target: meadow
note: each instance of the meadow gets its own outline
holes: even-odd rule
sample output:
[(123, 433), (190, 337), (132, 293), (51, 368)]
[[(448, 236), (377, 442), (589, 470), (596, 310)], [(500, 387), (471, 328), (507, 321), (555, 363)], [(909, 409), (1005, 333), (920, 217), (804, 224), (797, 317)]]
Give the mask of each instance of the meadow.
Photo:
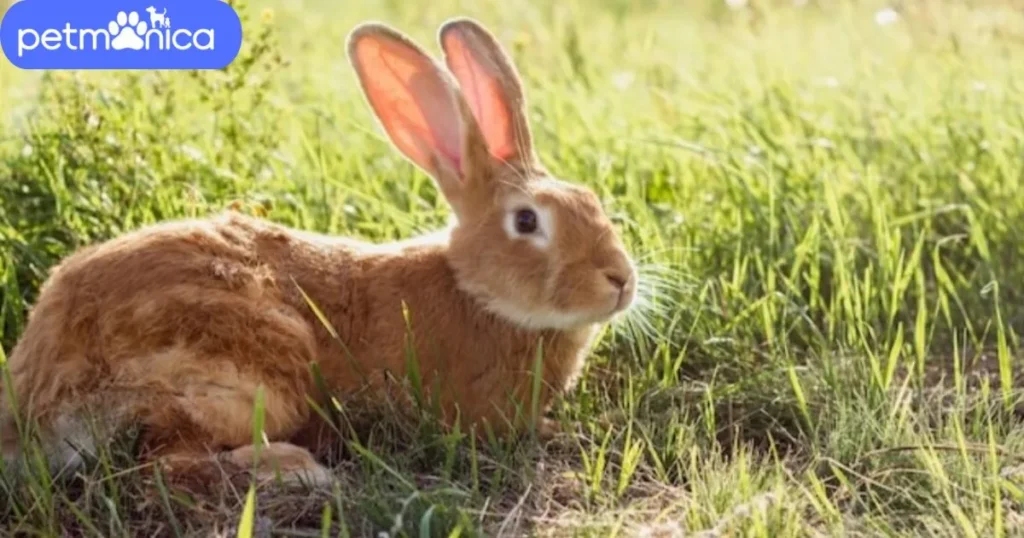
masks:
[(333, 490), (257, 489), (247, 512), (247, 490), (229, 485), (212, 501), (144, 482), (125, 442), (106, 447), (97, 465), (58, 481), (0, 482), (0, 536), (31, 536), (262, 536), (772, 536), (1024, 536), (1024, 445), (1021, 334), (1024, 328), (1024, 21), (1014, 0), (796, 1), (543, 0), (409, 1), (252, 0), (235, 6), (244, 17), (245, 47), (228, 70), (211, 72), (25, 72), (0, 60), (0, 349), (11, 352), (49, 267), (76, 248), (155, 222), (237, 208), (290, 226), (375, 240), (393, 240), (444, 226), (449, 212), (430, 179), (393, 150), (373, 121), (343, 51), (352, 26), (369, 18), (394, 24), (436, 54), (436, 28), (449, 17), (468, 14), (490, 28), (515, 59), (524, 80), (537, 149), (553, 173), (596, 189), (640, 264), (643, 294), (637, 308), (604, 330), (577, 388), (552, 411), (565, 432), (550, 441), (487, 446), (416, 423), (382, 420), (366, 435), (345, 440)]

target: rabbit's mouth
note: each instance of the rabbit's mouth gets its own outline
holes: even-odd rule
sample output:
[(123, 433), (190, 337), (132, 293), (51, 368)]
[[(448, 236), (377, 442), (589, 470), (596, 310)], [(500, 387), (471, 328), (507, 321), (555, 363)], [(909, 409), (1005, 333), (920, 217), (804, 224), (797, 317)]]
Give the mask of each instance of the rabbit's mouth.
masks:
[(622, 288), (619, 293), (615, 304), (611, 312), (611, 315), (619, 314), (629, 309), (634, 302), (636, 296), (634, 289), (630, 289)]
[(611, 276), (606, 272), (607, 279), (611, 285), (610, 294), (613, 304), (607, 317), (610, 318), (627, 310), (635, 303), (637, 285), (635, 272), (631, 272), (624, 279)]

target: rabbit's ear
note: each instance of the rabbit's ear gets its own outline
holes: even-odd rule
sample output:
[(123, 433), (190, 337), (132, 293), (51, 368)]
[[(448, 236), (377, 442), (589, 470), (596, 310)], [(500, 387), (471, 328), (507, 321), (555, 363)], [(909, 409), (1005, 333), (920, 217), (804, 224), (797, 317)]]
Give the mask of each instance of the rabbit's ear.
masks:
[(532, 138), (526, 115), (526, 102), (520, 78), (511, 60), (495, 38), (477, 22), (468, 18), (457, 18), (448, 21), (441, 26), (438, 39), (443, 50), (447, 66), (457, 79), (464, 95), (486, 140), (491, 155), (500, 160), (534, 161)]
[(459, 213), (467, 178), (479, 177), (480, 167), (489, 165), (489, 157), (484, 140), (463, 96), (451, 76), (418, 46), (399, 32), (381, 23), (363, 23), (353, 30), (348, 38), (347, 52), (368, 102), (379, 121), (393, 143), (407, 158), (434, 177), (454, 210)]

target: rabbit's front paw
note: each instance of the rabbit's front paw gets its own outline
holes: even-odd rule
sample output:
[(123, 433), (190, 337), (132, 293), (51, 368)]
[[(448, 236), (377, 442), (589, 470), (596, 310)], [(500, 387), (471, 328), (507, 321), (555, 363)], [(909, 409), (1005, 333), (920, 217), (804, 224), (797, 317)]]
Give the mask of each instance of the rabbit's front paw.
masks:
[(545, 417), (540, 419), (537, 430), (538, 438), (543, 441), (547, 441), (552, 439), (563, 432), (563, 428), (559, 422)]

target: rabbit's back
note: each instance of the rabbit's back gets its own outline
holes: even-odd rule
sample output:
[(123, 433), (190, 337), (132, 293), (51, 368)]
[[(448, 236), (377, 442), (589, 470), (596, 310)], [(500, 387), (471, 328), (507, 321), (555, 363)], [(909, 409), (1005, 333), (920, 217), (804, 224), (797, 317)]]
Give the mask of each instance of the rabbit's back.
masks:
[[(283, 300), (277, 277), (260, 254), (259, 243), (273, 226), (230, 214), (212, 219), (174, 222), (143, 229), (77, 252), (58, 266), (44, 285), (25, 331), (8, 362), (20, 411), (36, 419), (55, 436), (69, 437), (68, 429), (82, 426), (69, 418), (90, 405), (102, 411), (113, 427), (123, 418), (157, 426), (153, 429), (187, 436), (189, 425), (202, 430), (197, 436), (242, 445), (252, 434), (239, 420), (224, 421), (226, 412), (241, 419), (250, 415), (257, 386), (263, 386), (266, 396), (304, 394), (308, 377), (304, 367), (317, 350), (313, 330), (300, 313)], [(268, 409), (267, 433), (273, 435), (275, 426), (294, 423), (306, 410), (290, 398), (273, 398), (278, 408)], [(0, 425), (0, 440), (11, 445), (12, 424), (10, 413)]]

